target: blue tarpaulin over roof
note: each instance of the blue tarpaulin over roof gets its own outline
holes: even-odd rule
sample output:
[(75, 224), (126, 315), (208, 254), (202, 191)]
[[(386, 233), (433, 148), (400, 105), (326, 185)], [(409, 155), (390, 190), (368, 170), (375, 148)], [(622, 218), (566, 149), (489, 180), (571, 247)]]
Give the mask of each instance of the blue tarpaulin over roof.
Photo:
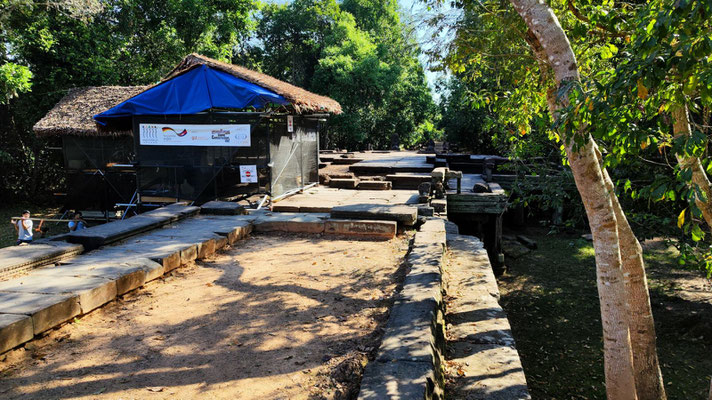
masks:
[(289, 103), (284, 97), (262, 87), (224, 72), (202, 65), (151, 88), (119, 104), (108, 110), (94, 116), (95, 120), (104, 126), (113, 118), (129, 117), (135, 115), (182, 115), (198, 113), (213, 108), (240, 109), (248, 107), (263, 108), (270, 103), (283, 104)]

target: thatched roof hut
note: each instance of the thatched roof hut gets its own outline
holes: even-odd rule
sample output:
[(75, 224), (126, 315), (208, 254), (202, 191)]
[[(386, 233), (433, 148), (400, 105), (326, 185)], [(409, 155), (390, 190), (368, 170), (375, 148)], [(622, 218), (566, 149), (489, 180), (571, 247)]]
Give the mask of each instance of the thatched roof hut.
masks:
[(193, 53), (187, 56), (166, 76), (164, 80), (169, 80), (194, 68), (197, 66), (204, 65), (227, 73), (270, 90), (282, 96), (288, 100), (295, 109), (297, 113), (312, 112), (326, 112), (334, 114), (341, 114), (342, 110), (340, 104), (336, 101), (328, 97), (321, 96), (268, 75), (236, 65), (215, 60), (202, 55)]
[(53, 109), (32, 128), (38, 136), (62, 135), (133, 135), (130, 130), (117, 131), (116, 128), (98, 126), (93, 117), (129, 99), (203, 65), (226, 73), (269, 90), (285, 98), (296, 113), (327, 113), (338, 114), (342, 112), (340, 104), (334, 100), (308, 91), (264, 74), (235, 65), (222, 62), (197, 54), (189, 54), (158, 84), (149, 86), (116, 86), (88, 87), (73, 89), (55, 105)]
[[(99, 130), (93, 116), (146, 90), (149, 86), (103, 86), (99, 87), (87, 87), (70, 89), (67, 95), (60, 100), (47, 114), (44, 118), (37, 122), (33, 128), (34, 132), (40, 136), (66, 135), (89, 136), (99, 134)], [(123, 135), (133, 135), (130, 131), (126, 132), (106, 131), (102, 130), (102, 134)]]

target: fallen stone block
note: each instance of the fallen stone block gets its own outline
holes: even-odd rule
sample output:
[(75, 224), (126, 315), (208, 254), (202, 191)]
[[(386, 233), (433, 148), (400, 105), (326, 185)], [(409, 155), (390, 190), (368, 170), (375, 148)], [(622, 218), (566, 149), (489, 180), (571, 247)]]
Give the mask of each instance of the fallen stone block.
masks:
[(19, 314), (31, 316), (33, 325), (33, 333), (36, 335), (67, 321), (81, 313), (81, 309), (76, 295), (54, 295), (46, 294), (7, 292), (0, 292), (0, 314)]
[(238, 215), (243, 214), (244, 210), (244, 206), (237, 203), (224, 201), (211, 201), (204, 204), (200, 207), (200, 214), (217, 215)]
[(24, 315), (6, 314), (0, 314), (0, 354), (1, 354), (30, 340), (34, 337), (32, 319), (28, 316)]
[(397, 222), (393, 221), (380, 221), (358, 220), (346, 220), (330, 219), (325, 221), (324, 231), (326, 234), (351, 236), (368, 238), (391, 239), (397, 234)]
[(337, 219), (353, 219), (376, 220), (387, 220), (396, 221), (407, 226), (411, 226), (415, 224), (417, 217), (417, 209), (414, 207), (402, 205), (355, 204), (354, 204), (352, 205), (336, 206), (331, 209), (331, 217)]
[(363, 181), (363, 180), (358, 183), (357, 188), (360, 190), (392, 190), (392, 182), (388, 181)]
[(329, 182), (329, 187), (335, 188), (348, 189), (355, 189), (359, 183), (360, 182), (356, 179), (331, 179)]

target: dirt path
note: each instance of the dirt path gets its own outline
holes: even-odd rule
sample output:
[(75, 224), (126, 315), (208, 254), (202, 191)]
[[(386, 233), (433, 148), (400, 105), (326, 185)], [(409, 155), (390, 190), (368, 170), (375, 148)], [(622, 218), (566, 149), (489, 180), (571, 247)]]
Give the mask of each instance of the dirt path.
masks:
[(0, 396), (4, 399), (32, 398), (117, 399), (211, 398), (220, 399), (298, 399), (349, 398), (356, 393), (366, 355), (377, 345), (398, 280), (402, 278), (401, 262), (408, 246), (405, 238), (383, 242), (329, 240), (308, 236), (254, 236), (237, 244), (237, 248), (204, 262), (179, 269), (175, 273), (50, 334), (22, 349), (10, 353), (0, 364)]

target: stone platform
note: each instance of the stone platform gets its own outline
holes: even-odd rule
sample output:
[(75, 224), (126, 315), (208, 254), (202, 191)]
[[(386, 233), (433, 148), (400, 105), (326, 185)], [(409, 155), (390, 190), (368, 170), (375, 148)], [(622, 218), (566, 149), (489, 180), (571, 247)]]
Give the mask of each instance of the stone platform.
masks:
[(46, 241), (43, 243), (35, 243), (25, 246), (15, 246), (0, 248), (0, 278), (5, 277), (45, 265), (51, 264), (74, 257), (83, 252), (83, 246), (79, 244), (73, 244), (62, 242), (54, 242)]
[[(330, 218), (329, 214), (307, 213), (277, 213), (265, 211), (257, 211), (247, 215), (201, 215), (167, 223), (148, 232), (131, 236), (73, 258), (61, 260), (60, 265), (35, 269), (23, 276), (0, 282), (0, 354), (30, 340), (36, 335), (95, 309), (136, 288), (184, 264), (207, 257), (215, 252), (244, 238), (254, 230), (260, 232), (281, 232), (336, 235), (375, 240), (392, 239), (397, 233), (396, 221), (348, 220)], [(70, 245), (56, 242), (52, 248), (68, 247), (81, 250), (82, 245)], [(128, 235), (127, 230), (121, 228), (122, 235)], [(36, 246), (23, 246), (16, 249), (32, 248)], [(110, 229), (101, 232), (115, 232)]]
[(418, 193), (408, 190), (346, 190), (324, 187), (319, 186), (308, 190), (303, 193), (297, 194), (273, 204), (272, 209), (276, 212), (329, 213), (333, 207), (340, 206), (358, 204), (380, 204), (393, 205), (414, 204), (418, 204)]
[(423, 154), (406, 151), (399, 151), (395, 152), (388, 152), (384, 153), (368, 152), (363, 155), (364, 160), (354, 164), (349, 167), (350, 171), (358, 175), (382, 175), (399, 173), (411, 173), (416, 172), (429, 173), (433, 168), (432, 164), (427, 163), (427, 158), (428, 154)]

